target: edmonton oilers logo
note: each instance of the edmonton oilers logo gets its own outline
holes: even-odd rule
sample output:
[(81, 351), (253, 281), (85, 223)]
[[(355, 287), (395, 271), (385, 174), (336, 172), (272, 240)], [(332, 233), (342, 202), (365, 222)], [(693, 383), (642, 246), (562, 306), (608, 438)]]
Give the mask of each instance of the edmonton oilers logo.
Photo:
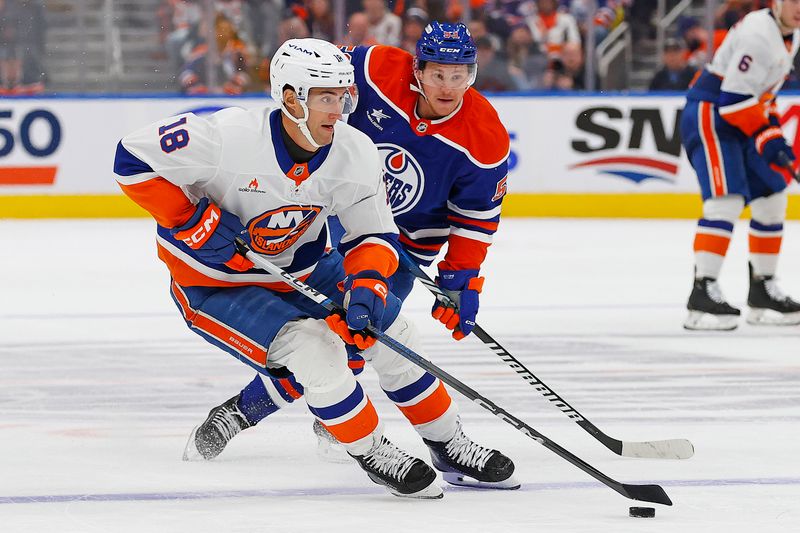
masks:
[(385, 172), (384, 177), (388, 199), (394, 215), (399, 215), (412, 209), (417, 203), (422, 195), (424, 187), (424, 175), (421, 167), (414, 157), (402, 148), (394, 144), (380, 142), (377, 146)]

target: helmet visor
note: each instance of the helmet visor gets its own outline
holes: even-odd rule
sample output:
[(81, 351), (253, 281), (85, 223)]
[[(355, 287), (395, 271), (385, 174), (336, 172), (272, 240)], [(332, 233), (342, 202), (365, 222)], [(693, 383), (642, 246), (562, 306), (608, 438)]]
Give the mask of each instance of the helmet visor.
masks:
[(427, 62), (422, 71), (417, 71), (418, 78), (421, 84), (439, 88), (456, 89), (465, 89), (473, 84), (476, 78), (477, 64), (444, 64)]
[(358, 98), (358, 92), (355, 84), (348, 87), (315, 87), (310, 89), (306, 102), (306, 106), (310, 109), (321, 112), (333, 114), (348, 114), (353, 112), (357, 106)]

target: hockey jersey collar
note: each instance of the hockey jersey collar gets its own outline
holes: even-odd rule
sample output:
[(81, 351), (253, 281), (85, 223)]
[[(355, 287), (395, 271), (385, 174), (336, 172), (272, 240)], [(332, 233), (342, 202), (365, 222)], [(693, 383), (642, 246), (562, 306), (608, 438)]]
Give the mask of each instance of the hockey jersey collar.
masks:
[(270, 134), (277, 161), (284, 174), (298, 185), (306, 179), (321, 166), (329, 154), (332, 143), (324, 146), (319, 149), (312, 159), (305, 163), (297, 163), (292, 160), (282, 138), (280, 131), (281, 109), (279, 108), (270, 112), (269, 118)]
[(415, 113), (419, 92), (414, 85), (413, 58), (409, 53), (397, 48), (379, 45), (367, 48), (363, 68), (365, 85), (382, 101), (388, 104), (409, 125), (411, 130), (418, 137), (431, 136), (462, 153), (478, 168), (494, 168), (505, 161), (509, 153), (509, 136), (491, 104), (473, 88), (468, 89), (464, 96), (460, 107), (450, 116), (435, 120), (422, 119)]

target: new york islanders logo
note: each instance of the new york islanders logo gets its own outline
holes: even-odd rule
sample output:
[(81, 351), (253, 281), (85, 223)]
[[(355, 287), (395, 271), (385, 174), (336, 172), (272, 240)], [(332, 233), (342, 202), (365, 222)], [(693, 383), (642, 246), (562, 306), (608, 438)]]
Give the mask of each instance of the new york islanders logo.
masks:
[(384, 177), (386, 185), (388, 199), (393, 213), (396, 216), (409, 211), (417, 204), (421, 197), (424, 189), (424, 173), (422, 167), (412, 155), (399, 146), (389, 143), (379, 143), (377, 146), (385, 172)]
[(321, 207), (312, 206), (306, 207), (292, 205), (279, 208), (265, 213), (255, 218), (248, 223), (248, 230), (252, 238), (251, 247), (257, 252), (267, 255), (277, 255), (293, 245), (311, 225), (321, 211)]

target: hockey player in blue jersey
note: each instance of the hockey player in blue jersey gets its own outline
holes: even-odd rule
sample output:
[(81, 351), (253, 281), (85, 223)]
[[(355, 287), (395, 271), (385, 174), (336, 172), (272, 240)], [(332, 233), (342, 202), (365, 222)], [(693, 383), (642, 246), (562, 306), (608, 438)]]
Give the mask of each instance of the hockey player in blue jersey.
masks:
[[(476, 47), (464, 24), (440, 24), (434, 21), (426, 28), (416, 47), (416, 58), (399, 48), (380, 46), (343, 48), (354, 64), (360, 103), (347, 122), (368, 135), (377, 146), (384, 169), (387, 191), (403, 249), (418, 265), (430, 265), (446, 242), (449, 251), (438, 265), (440, 287), (460, 293), (459, 311), (436, 302), (431, 313), (459, 340), (469, 334), (474, 326), (484, 279), (478, 274), (499, 221), (501, 201), (506, 192), (509, 137), (491, 104), (471, 87), (476, 75)], [(210, 459), (218, 455), (233, 436), (300, 397), (304, 389), (291, 377), (264, 381), (259, 376), (236, 396), (212, 410), (187, 444), (188, 456)], [(513, 464), (498, 470), (499, 452), (483, 449), (460, 438), (460, 426), (455, 440), (443, 447), (427, 440), (435, 466), (444, 472), (446, 481), (480, 487), (517, 488), (512, 476)], [(412, 423), (423, 425), (443, 408), (432, 390), (418, 396), (418, 403), (400, 408)], [(401, 268), (390, 279), (391, 292), (403, 301), (413, 288), (414, 276)], [(350, 367), (359, 374), (364, 360), (351, 348)], [(314, 427), (324, 447), (328, 433), (318, 424)], [(338, 239), (332, 226), (332, 239)]]

